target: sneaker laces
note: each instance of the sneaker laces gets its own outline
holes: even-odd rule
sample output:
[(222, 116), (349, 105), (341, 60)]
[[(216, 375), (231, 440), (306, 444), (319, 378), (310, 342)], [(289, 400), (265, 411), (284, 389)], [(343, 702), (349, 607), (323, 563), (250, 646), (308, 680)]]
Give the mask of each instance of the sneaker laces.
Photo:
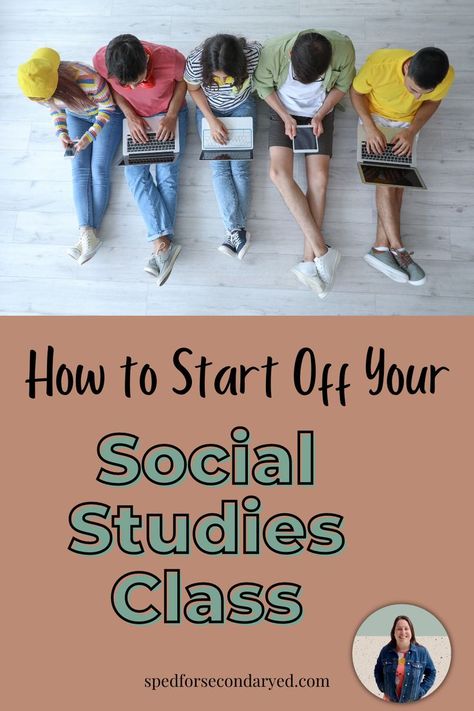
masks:
[(323, 281), (328, 281), (330, 276), (326, 268), (324, 261), (320, 259), (319, 258), (316, 264), (316, 269), (317, 273)]
[(94, 232), (92, 228), (87, 228), (82, 231), (81, 236), (81, 245), (87, 249), (91, 247), (91, 243), (96, 240), (96, 237)]
[(413, 263), (411, 256), (415, 252), (410, 252), (406, 250), (391, 250), (393, 255), (401, 266), (405, 268)]
[(241, 241), (240, 230), (235, 230), (230, 233), (228, 240), (232, 247), (237, 248), (240, 244)]

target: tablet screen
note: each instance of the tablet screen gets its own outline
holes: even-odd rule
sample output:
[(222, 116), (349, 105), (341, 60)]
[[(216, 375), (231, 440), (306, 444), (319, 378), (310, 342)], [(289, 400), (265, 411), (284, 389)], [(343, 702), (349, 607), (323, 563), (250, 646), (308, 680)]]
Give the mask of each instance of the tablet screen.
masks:
[(317, 138), (314, 134), (312, 125), (306, 126), (298, 126), (296, 136), (293, 140), (293, 150), (301, 152), (318, 152), (318, 143)]

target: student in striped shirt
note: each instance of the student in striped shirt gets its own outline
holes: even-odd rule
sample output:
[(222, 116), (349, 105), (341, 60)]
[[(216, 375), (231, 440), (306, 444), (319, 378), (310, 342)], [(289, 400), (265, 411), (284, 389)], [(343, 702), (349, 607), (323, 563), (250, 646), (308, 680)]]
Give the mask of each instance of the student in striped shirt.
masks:
[(56, 133), (64, 149), (74, 146), (75, 154), (72, 164), (73, 194), (79, 226), (79, 241), (67, 251), (80, 264), (85, 263), (96, 253), (102, 243), (97, 234), (108, 204), (110, 192), (110, 169), (115, 152), (121, 139), (123, 115), (115, 107), (107, 84), (103, 78), (89, 66), (78, 62), (63, 62), (55, 49), (43, 48), (36, 51), (29, 61), (18, 68), (18, 80), (23, 93), (28, 98), (49, 107)]
[[(225, 34), (219, 34), (205, 40), (203, 44), (192, 51), (187, 59), (184, 77), (196, 106), (196, 120), (198, 133), (200, 137), (203, 115), (209, 123), (213, 139), (225, 146), (228, 134), (221, 117), (248, 116), (256, 120), (256, 104), (252, 92), (252, 77), (258, 63), (261, 47), (258, 42), (248, 42), (243, 38)], [(226, 238), (218, 249), (225, 254), (243, 259), (249, 247), (250, 235), (247, 229), (247, 222), (250, 193), (250, 161), (223, 161), (219, 160), (211, 163), (214, 190), (222, 219), (226, 229)]]

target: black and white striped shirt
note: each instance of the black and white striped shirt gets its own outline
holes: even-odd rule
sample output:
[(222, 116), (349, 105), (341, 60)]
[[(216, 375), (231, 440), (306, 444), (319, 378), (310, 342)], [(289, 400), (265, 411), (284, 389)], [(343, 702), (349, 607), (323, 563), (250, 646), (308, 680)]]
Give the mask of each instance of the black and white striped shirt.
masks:
[(202, 83), (202, 59), (203, 45), (199, 46), (192, 51), (187, 58), (184, 76), (185, 81), (194, 85), (200, 85), (211, 107), (220, 111), (226, 112), (235, 108), (244, 102), (249, 96), (252, 90), (252, 78), (258, 63), (262, 46), (259, 42), (253, 41), (246, 44), (244, 51), (247, 61), (247, 70), (249, 79), (245, 81), (239, 92), (235, 86), (227, 84), (218, 86), (214, 84), (210, 86), (204, 86)]

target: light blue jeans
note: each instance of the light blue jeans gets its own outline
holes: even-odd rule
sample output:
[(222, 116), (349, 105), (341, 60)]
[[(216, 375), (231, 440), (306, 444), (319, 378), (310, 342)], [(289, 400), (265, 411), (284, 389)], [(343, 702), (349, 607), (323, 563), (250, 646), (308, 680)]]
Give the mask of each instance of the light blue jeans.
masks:
[[(178, 114), (178, 125), (180, 148), (178, 159), (172, 163), (155, 164), (155, 183), (149, 165), (125, 166), (125, 175), (128, 185), (146, 225), (147, 231), (147, 240), (152, 241), (163, 236), (173, 239), (175, 225), (180, 164), (186, 141), (188, 113), (187, 105)], [(158, 114), (159, 117), (166, 114)]]
[[(90, 226), (99, 229), (109, 201), (110, 193), (110, 173), (113, 160), (118, 146), (121, 142), (123, 114), (117, 106), (110, 119), (92, 143), (85, 149), (79, 152), (72, 160), (73, 196), (79, 227)], [(86, 131), (92, 126), (95, 121), (94, 117), (81, 116), (66, 109), (66, 116), (68, 132), (71, 139), (81, 138)]]
[[(230, 232), (237, 229), (246, 228), (250, 198), (250, 175), (251, 161), (212, 161), (211, 164), (213, 185), (221, 217), (226, 229)], [(248, 116), (253, 118), (255, 131), (256, 113), (256, 103), (254, 97), (250, 96), (247, 100), (229, 112), (224, 112), (212, 109), (215, 117)], [(203, 114), (196, 106), (196, 124), (199, 137), (201, 136), (201, 130)]]

